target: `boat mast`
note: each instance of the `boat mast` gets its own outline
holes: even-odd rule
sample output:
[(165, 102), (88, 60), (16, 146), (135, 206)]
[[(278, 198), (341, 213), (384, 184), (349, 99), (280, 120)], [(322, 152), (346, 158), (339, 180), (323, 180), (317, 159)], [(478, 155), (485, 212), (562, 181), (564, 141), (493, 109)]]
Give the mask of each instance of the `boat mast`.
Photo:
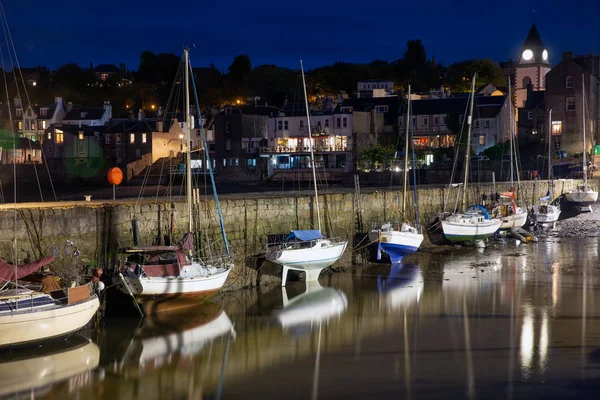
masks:
[(551, 198), (553, 195), (553, 182), (551, 178), (552, 174), (552, 170), (551, 145), (552, 145), (551, 140), (552, 118), (552, 109), (550, 109), (549, 112), (548, 134), (548, 182), (551, 193)]
[(411, 122), (410, 110), (411, 96), (411, 86), (409, 83), (408, 88), (407, 111), (405, 141), (405, 149), (404, 172), (404, 179), (402, 209), (402, 215), (405, 219), (406, 205), (407, 188), (408, 174), (408, 161), (409, 139), (409, 129)]
[[(514, 133), (513, 120), (513, 112), (511, 106), (509, 116), (509, 130), (510, 138), (509, 142), (510, 146), (510, 187), (512, 188), (514, 184), (513, 179), (514, 179), (513, 160), (514, 147), (513, 142)], [(512, 101), (511, 92), (511, 84), (510, 77), (508, 77), (508, 94), (510, 101)]]
[(185, 132), (186, 148), (186, 193), (188, 213), (188, 232), (192, 232), (192, 190), (191, 167), (191, 155), (190, 150), (191, 128), (190, 104), (189, 87), (189, 51), (186, 47), (184, 51), (185, 65), (185, 73), (184, 77), (185, 91), (185, 100), (186, 128)]
[(312, 170), (314, 185), (315, 198), (316, 212), (317, 210), (318, 228), (319, 232), (321, 232), (321, 222), (320, 215), (318, 194), (316, 174), (315, 167), (316, 169), (316, 161), (314, 155), (312, 137), (311, 131), (310, 116), (307, 95), (305, 79), (302, 60), (300, 60), (302, 79), (304, 91), (305, 103), (307, 120), (309, 140), (310, 156), (311, 156)]
[(583, 184), (587, 186), (587, 174), (586, 151), (586, 145), (585, 112), (585, 88), (584, 75), (582, 72), (582, 121), (583, 143), (583, 169), (582, 167), (583, 175)]
[(477, 74), (475, 73), (472, 79), (472, 86), (470, 103), (469, 108), (469, 113), (467, 121), (468, 126), (467, 135), (467, 142), (465, 154), (465, 172), (463, 186), (463, 196), (462, 201), (463, 209), (466, 208), (469, 170), (471, 138), (472, 128), (472, 119), (474, 103), (475, 86), (475, 82)]

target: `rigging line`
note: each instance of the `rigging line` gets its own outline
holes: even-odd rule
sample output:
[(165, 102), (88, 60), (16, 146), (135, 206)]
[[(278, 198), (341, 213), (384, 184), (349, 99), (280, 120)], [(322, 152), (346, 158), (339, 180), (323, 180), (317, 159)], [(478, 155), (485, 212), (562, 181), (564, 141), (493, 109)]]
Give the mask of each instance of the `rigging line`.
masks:
[[(212, 167), (210, 163), (210, 156), (208, 151), (205, 152), (208, 162), (211, 181), (215, 203), (218, 213), (222, 236), (225, 244), (227, 255), (231, 258), (231, 254), (224, 226), (224, 223), (215, 183)], [(191, 82), (193, 89), (195, 99), (196, 103), (196, 111), (199, 116), (200, 122), (201, 120), (200, 107), (195, 80), (193, 73), (189, 75), (191, 75)], [(209, 149), (206, 136), (203, 124), (201, 124), (201, 134), (205, 149)], [(191, 62), (185, 67), (193, 71), (191, 64)]]
[[(2, 25), (7, 46), (7, 50), (11, 64), (13, 67), (13, 76), (17, 93), (22, 110), (23, 108), (22, 100), (16, 73), (14, 71), (15, 65), (21, 76), (21, 80), (23, 84), (23, 90), (27, 99), (27, 103), (28, 107), (31, 107), (31, 103), (29, 97), (24, 81), (21, 69), (20, 68), (16, 52), (8, 26), (8, 22), (1, 1), (0, 4), (0, 10), (2, 18)], [(44, 201), (38, 171), (34, 164), (33, 167), (42, 203)], [(33, 151), (30, 139), (29, 142), (30, 151)], [(16, 153), (14, 153), (12, 157), (16, 157)], [(25, 162), (25, 156), (23, 152), (23, 158)], [(7, 104), (10, 108), (10, 103)], [(11, 44), (12, 46), (12, 53), (11, 50)], [(13, 58), (13, 54), (14, 52), (14, 61)], [(10, 44), (8, 43), (10, 38)], [(16, 136), (15, 141), (16, 143)]]

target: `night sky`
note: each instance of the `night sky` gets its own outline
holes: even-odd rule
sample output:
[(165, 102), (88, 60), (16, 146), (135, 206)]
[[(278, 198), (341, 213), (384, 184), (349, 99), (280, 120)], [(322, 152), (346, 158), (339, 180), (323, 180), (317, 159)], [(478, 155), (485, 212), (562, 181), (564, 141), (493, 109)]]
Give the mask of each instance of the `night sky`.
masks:
[(367, 62), (375, 59), (394, 60), (402, 56), (406, 40), (421, 38), (429, 55), (445, 65), (464, 59), (489, 57), (497, 61), (516, 59), (533, 20), (534, 8), (536, 24), (554, 64), (559, 63), (561, 52), (570, 50), (578, 53), (600, 52), (600, 24), (596, 23), (600, 12), (600, 0), (548, 1), (508, 0), (501, 2), (436, 0), (407, 2), (403, 1), (358, 2), (269, 0), (263, 1), (214, 0), (210, 1), (140, 1), (108, 0), (90, 2), (82, 0), (62, 0), (57, 1), (21, 0), (3, 2), (21, 65), (27, 67), (42, 65), (52, 68), (74, 61), (82, 66), (125, 62), (128, 69), (137, 69), (140, 53), (144, 51), (180, 53), (184, 45), (196, 45), (190, 57), (194, 66), (214, 65), (225, 70), (236, 54), (248, 54), (254, 66), (267, 63), (296, 68), (301, 57), (308, 69), (338, 61)]

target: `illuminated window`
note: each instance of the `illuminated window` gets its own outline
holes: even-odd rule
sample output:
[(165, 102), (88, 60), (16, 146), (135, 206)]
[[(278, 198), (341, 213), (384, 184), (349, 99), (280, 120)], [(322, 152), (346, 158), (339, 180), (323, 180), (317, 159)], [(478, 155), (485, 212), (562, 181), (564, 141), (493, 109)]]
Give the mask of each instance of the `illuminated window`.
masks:
[(35, 121), (31, 121), (31, 130), (35, 130), (36, 128)]
[(18, 129), (21, 130), (23, 129), (23, 126), (22, 121), (18, 121)]
[(121, 144), (121, 134), (116, 134), (116, 143), (117, 145)]
[(47, 134), (47, 139), (50, 140), (52, 139), (52, 134), (53, 133), (49, 132)]
[(130, 142), (131, 144), (135, 143), (135, 135), (136, 134), (132, 133), (130, 135)]
[(573, 76), (567, 76), (565, 82), (566, 89), (567, 88), (573, 88)]
[(46, 128), (46, 122), (47, 121), (43, 120), (41, 122), (42, 127), (40, 128), (45, 130)]
[(62, 132), (56, 132), (55, 135), (55, 143), (58, 144), (62, 144), (64, 141), (64, 137)]
[(144, 133), (142, 135), (142, 143), (146, 143), (147, 141), (147, 135), (148, 134)]
[(480, 135), (479, 138), (479, 144), (480, 146), (484, 146), (485, 144), (485, 135)]
[(101, 73), (101, 79), (102, 81), (106, 81), (109, 75), (108, 73)]
[(84, 138), (84, 134), (83, 132), (79, 132), (78, 135), (79, 140), (83, 140)]
[(575, 111), (576, 106), (575, 105), (575, 98), (573, 97), (570, 97), (566, 98), (566, 111)]
[(562, 121), (552, 121), (552, 135), (561, 135), (562, 133)]

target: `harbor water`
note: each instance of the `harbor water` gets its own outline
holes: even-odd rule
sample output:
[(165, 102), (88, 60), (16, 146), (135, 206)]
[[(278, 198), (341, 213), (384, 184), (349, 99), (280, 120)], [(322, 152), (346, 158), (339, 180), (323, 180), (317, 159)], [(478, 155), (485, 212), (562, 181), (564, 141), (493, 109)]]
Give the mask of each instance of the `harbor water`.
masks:
[(96, 399), (339, 399), (399, 398), (412, 399), (462, 398), (543, 399), (596, 398), (600, 385), (600, 316), (598, 238), (561, 238), (543, 235), (538, 244), (516, 246), (512, 240), (479, 249), (469, 247), (416, 253), (399, 265), (371, 264), (354, 266), (343, 272), (321, 277), (319, 283), (290, 282), (284, 287), (246, 289), (218, 295), (210, 303), (188, 304), (175, 299), (172, 312), (148, 316), (143, 322), (135, 318), (110, 318), (70, 338), (5, 355), (0, 364), (1, 395), (9, 398)]

